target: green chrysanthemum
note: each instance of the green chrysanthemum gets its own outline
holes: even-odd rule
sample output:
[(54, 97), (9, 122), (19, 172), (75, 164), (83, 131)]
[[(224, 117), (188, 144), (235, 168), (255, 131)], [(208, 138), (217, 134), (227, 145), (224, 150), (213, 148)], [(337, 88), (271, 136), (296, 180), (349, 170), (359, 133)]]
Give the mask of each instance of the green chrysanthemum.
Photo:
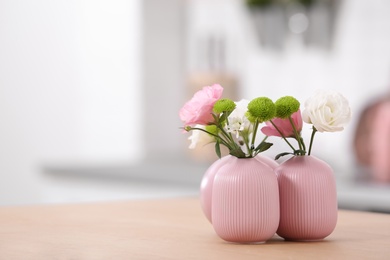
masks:
[(290, 116), (294, 113), (298, 111), (300, 106), (300, 102), (298, 100), (291, 96), (280, 97), (275, 103), (276, 111), (276, 117), (284, 119), (289, 117)]
[(205, 130), (211, 134), (218, 135), (218, 127), (215, 125), (206, 125), (205, 128)]
[(252, 100), (248, 105), (249, 119), (250, 121), (254, 120), (258, 120), (259, 122), (263, 122), (268, 121), (274, 118), (276, 113), (276, 110), (275, 105), (272, 100), (266, 97), (260, 97)]
[(219, 99), (214, 105), (213, 109), (214, 113), (218, 114), (224, 112), (231, 112), (235, 109), (236, 105), (232, 100), (228, 99)]
[(245, 117), (252, 123), (256, 122), (256, 120), (257, 118), (252, 115), (248, 110), (245, 114)]

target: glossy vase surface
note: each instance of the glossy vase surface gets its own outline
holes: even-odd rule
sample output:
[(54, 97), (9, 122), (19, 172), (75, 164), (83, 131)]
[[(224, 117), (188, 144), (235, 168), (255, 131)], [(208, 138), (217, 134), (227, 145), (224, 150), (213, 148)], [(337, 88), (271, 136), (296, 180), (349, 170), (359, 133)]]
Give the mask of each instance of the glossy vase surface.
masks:
[(278, 166), (275, 170), (278, 180), (279, 185), (280, 207), (280, 223), (277, 232), (278, 235), (288, 240), (319, 240), (324, 238), (331, 234), (336, 226), (338, 210), (336, 184), (332, 168), (325, 162), (313, 156), (294, 156)]
[(212, 224), (217, 234), (223, 239), (230, 242), (247, 243), (264, 242), (272, 237), (275, 233), (278, 227), (279, 221), (279, 195), (277, 179), (273, 169), (265, 163), (261, 162), (254, 158), (246, 159), (240, 159), (232, 156), (219, 169), (216, 173), (212, 189)]

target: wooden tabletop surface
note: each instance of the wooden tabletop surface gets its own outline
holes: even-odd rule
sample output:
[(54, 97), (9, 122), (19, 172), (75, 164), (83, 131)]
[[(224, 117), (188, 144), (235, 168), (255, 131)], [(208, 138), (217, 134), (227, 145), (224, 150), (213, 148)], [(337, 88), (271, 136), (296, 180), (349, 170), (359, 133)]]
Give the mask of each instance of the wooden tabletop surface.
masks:
[(211, 225), (204, 216), (197, 198), (181, 198), (179, 199), (138, 200), (114, 202), (62, 205), (48, 205), (0, 207), (0, 259), (139, 259), (276, 259), (390, 259), (390, 215), (384, 214), (353, 211), (339, 211), (339, 219), (335, 231), (322, 242), (287, 242), (277, 236), (264, 244), (238, 244), (225, 242), (216, 235)]

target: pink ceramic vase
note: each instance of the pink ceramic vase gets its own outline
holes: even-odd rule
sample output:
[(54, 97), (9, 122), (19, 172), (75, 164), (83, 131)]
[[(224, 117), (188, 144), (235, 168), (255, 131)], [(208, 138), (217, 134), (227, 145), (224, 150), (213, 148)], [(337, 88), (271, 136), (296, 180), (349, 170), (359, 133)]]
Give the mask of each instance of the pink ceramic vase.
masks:
[(212, 191), (212, 224), (216, 232), (222, 239), (232, 242), (247, 243), (264, 242), (272, 237), (275, 233), (278, 227), (279, 221), (279, 195), (277, 179), (272, 168), (254, 158), (240, 159), (232, 156), (220, 167), (215, 176)]
[[(201, 181), (200, 190), (200, 202), (203, 212), (208, 220), (212, 222), (211, 214), (212, 194), (212, 189), (215, 175), (221, 166), (222, 166), (233, 156), (227, 155), (216, 161), (207, 169)], [(276, 161), (260, 154), (255, 157), (255, 159), (267, 165), (273, 169), (274, 169), (279, 165)]]
[(338, 209), (337, 200), (336, 184), (332, 168), (325, 162), (313, 156), (294, 156), (278, 166), (275, 170), (278, 180), (279, 185), (280, 207), (280, 222), (277, 234), (287, 240), (319, 240), (324, 238), (331, 234), (336, 226)]
[(232, 157), (231, 155), (227, 155), (218, 160), (215, 161), (206, 171), (201, 181), (200, 190), (200, 202), (202, 210), (206, 217), (210, 222), (212, 221), (211, 216), (211, 208), (212, 200), (211, 202), (212, 194), (212, 189), (215, 175), (221, 166)]

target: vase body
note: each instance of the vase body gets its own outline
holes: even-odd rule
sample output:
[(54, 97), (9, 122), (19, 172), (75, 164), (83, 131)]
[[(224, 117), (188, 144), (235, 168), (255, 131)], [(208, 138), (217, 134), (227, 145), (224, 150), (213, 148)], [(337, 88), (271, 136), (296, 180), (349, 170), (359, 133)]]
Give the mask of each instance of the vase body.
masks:
[(217, 234), (223, 239), (230, 242), (247, 243), (264, 242), (272, 237), (275, 233), (278, 227), (280, 214), (279, 213), (279, 195), (277, 179), (275, 174), (272, 168), (254, 158), (246, 159), (240, 159), (232, 156), (220, 167), (215, 176), (212, 191), (212, 224)]
[(215, 161), (206, 171), (201, 181), (200, 190), (200, 203), (204, 214), (209, 221), (210, 222), (212, 222), (211, 215), (211, 208), (212, 200), (211, 202), (212, 194), (212, 189), (215, 175), (221, 166), (228, 161), (231, 156), (232, 155), (227, 155), (218, 160)]
[(257, 160), (265, 164), (271, 168), (273, 170), (280, 165), (274, 160), (268, 157), (264, 156), (260, 154), (259, 154), (255, 157), (253, 157)]
[(336, 225), (338, 212), (336, 184), (332, 168), (325, 162), (313, 156), (294, 156), (278, 166), (275, 170), (278, 179), (280, 203), (280, 221), (277, 234), (287, 240), (306, 240), (306, 241), (323, 239), (332, 233)]
[[(220, 167), (227, 163), (232, 156), (231, 155), (227, 155), (216, 161), (208, 168), (202, 178), (200, 188), (200, 202), (202, 210), (207, 219), (212, 222), (211, 212), (212, 196), (212, 189), (214, 181), (215, 176)], [(255, 159), (267, 165), (272, 169), (275, 169), (279, 165), (276, 161), (260, 154), (255, 157)]]

